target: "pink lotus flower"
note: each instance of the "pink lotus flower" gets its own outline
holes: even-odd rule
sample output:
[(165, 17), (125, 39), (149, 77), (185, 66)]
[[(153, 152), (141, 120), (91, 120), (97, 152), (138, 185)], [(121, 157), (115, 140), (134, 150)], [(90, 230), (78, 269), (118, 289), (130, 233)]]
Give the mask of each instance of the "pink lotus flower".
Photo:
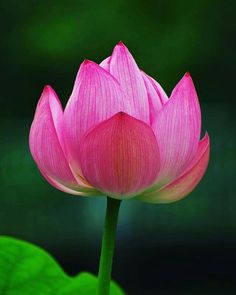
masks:
[(45, 87), (38, 103), (35, 115), (30, 132), (30, 149), (34, 159), (43, 175), (50, 184), (63, 191), (71, 194), (88, 196), (95, 195), (106, 195), (119, 199), (125, 199), (137, 196), (142, 201), (157, 203), (166, 203), (178, 200), (190, 193), (202, 178), (208, 164), (209, 156), (209, 138), (207, 133), (200, 141), (201, 121), (200, 108), (195, 88), (189, 72), (176, 85), (169, 99), (160, 85), (152, 78), (140, 70), (132, 56), (124, 44), (120, 43), (114, 49), (112, 55), (106, 59), (99, 65), (94, 62), (85, 60), (80, 67), (71, 96), (64, 111), (56, 94), (50, 86)]

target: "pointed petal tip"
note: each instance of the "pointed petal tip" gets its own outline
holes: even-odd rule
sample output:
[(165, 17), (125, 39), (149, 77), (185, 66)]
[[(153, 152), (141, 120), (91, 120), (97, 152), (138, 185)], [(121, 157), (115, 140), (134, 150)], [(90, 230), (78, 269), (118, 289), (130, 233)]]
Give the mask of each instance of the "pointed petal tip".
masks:
[(43, 91), (47, 91), (51, 89), (51, 86), (47, 84), (47, 85), (44, 86)]
[(134, 117), (131, 115), (123, 111), (119, 111), (121, 112), (118, 112), (115, 114), (110, 118), (108, 120), (112, 119), (123, 120), (135, 119), (137, 121), (141, 122), (141, 123), (146, 125), (146, 123), (139, 119)]
[(82, 62), (81, 66), (92, 65), (97, 65), (95, 62), (87, 59), (86, 59)]
[(187, 87), (187, 88), (189, 87), (195, 91), (196, 91), (195, 89), (193, 80), (191, 76), (190, 72), (186, 72), (183, 76), (179, 81), (173, 90), (171, 96), (176, 90), (177, 89), (182, 89), (182, 87)]
[(79, 72), (80, 71), (82, 70), (80, 69), (84, 70), (82, 69), (87, 70), (95, 70), (100, 72), (103, 73), (110, 74), (107, 71), (98, 64), (96, 62), (86, 59), (85, 59), (81, 65), (80, 68)]
[(41, 104), (42, 101), (47, 100), (49, 103), (53, 101), (57, 101), (59, 104), (60, 106), (61, 104), (61, 103), (57, 95), (57, 94), (53, 88), (49, 85), (45, 85), (41, 94), (41, 96), (39, 100), (38, 105)]
[(149, 124), (150, 122), (148, 99), (145, 84), (138, 66), (129, 50), (123, 43), (124, 42), (119, 42), (114, 48), (111, 56), (109, 62), (109, 70), (110, 74), (116, 78), (120, 84), (122, 89), (126, 93), (128, 100), (126, 102), (130, 104), (130, 108), (134, 114), (136, 112), (136, 117), (141, 119)]
[(190, 72), (186, 72), (180, 80), (181, 83), (184, 83), (182, 82), (187, 83), (193, 83), (193, 82)]
[(45, 85), (42, 91), (39, 99), (37, 105), (35, 114), (36, 116), (37, 110), (45, 100), (46, 101), (48, 102), (50, 97), (50, 94), (53, 90), (51, 86), (49, 85)]
[(203, 139), (208, 139), (209, 141), (209, 133), (206, 131), (204, 135)]
[(114, 115), (117, 116), (122, 117), (129, 116), (128, 114), (122, 111), (119, 112)]
[(182, 79), (182, 82), (184, 82), (192, 88), (192, 87), (195, 88), (193, 80), (191, 75), (190, 72), (186, 72)]
[(121, 41), (120, 40), (117, 44), (117, 46), (119, 46), (126, 47), (124, 43)]
[(209, 146), (210, 142), (210, 138), (208, 132), (206, 131), (203, 137), (200, 141), (201, 142), (207, 143), (206, 144), (206, 148)]
[(128, 51), (128, 49), (126, 45), (121, 41), (120, 40), (114, 48), (114, 52), (116, 50), (121, 50)]
[(47, 85), (49, 84), (45, 85), (43, 89), (42, 94), (47, 94), (51, 92), (54, 92), (53, 88), (49, 85)]
[[(135, 118), (131, 116), (125, 112), (121, 111), (118, 112), (114, 114), (114, 115), (107, 119), (109, 120), (107, 121), (112, 120), (119, 120), (117, 121), (121, 120), (125, 120), (129, 118), (133, 118), (133, 119)], [(136, 119), (136, 120), (140, 121), (137, 119)]]
[(116, 113), (109, 119), (115, 118), (120, 119), (122, 119), (124, 117), (125, 113), (121, 111)]
[(88, 59), (84, 60), (80, 67), (78, 74), (79, 76), (82, 72), (84, 73), (91, 72), (89, 71), (96, 72), (100, 72), (98, 73), (105, 75), (103, 74), (110, 76), (114, 81), (114, 77), (109, 74), (105, 69), (95, 62), (90, 60), (86, 60)]
[(190, 72), (186, 72), (184, 76), (187, 77), (191, 77)]

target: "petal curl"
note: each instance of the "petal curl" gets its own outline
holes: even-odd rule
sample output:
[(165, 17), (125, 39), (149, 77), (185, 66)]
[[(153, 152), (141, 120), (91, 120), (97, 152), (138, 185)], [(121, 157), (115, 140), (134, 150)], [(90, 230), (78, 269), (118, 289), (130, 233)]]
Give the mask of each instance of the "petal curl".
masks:
[(151, 203), (169, 203), (177, 201), (183, 198), (189, 194), (197, 185), (200, 181), (205, 173), (209, 160), (209, 152), (210, 148), (209, 137), (207, 133), (199, 144), (197, 152), (194, 158), (189, 166), (183, 174), (169, 184), (158, 190), (150, 193), (145, 193), (139, 197), (140, 200)]
[(56, 183), (58, 182), (60, 186), (68, 187), (68, 190), (75, 188), (78, 188), (78, 183), (73, 175), (66, 158), (63, 149), (63, 142), (61, 130), (63, 111), (59, 100), (55, 92), (50, 86), (46, 86), (44, 89), (37, 106), (35, 116), (31, 126), (29, 140), (30, 150), (33, 157), (41, 172), (47, 180), (51, 179)]
[(81, 167), (84, 176), (94, 187), (110, 196), (117, 198), (131, 197), (138, 194), (153, 183), (157, 176), (159, 169), (159, 154), (158, 147), (155, 136), (152, 130), (147, 124), (124, 113), (120, 112), (109, 119), (99, 124), (93, 129), (83, 138), (80, 151)]
[(194, 156), (197, 150), (200, 137), (201, 123), (201, 114), (197, 94), (192, 80), (188, 72), (179, 82), (173, 91), (169, 100), (165, 103), (160, 111), (156, 115), (152, 127), (156, 136), (160, 151), (161, 164), (161, 168), (158, 181), (165, 185), (186, 169), (187, 166)]
[(111, 56), (109, 60), (106, 59), (101, 65), (110, 70), (108, 71), (118, 80), (126, 94), (129, 99), (131, 107), (135, 114), (135, 117), (149, 124), (150, 123), (149, 114), (149, 107), (147, 94), (144, 82), (140, 71), (134, 59), (130, 53), (125, 45), (120, 41), (115, 47)]
[(94, 62), (86, 60), (81, 66), (76, 79), (72, 94), (69, 100), (64, 113), (64, 135), (67, 148), (67, 154), (70, 160), (70, 164), (77, 173), (80, 173), (79, 160), (79, 148), (82, 136), (92, 127), (93, 127), (102, 121), (107, 119), (119, 111), (130, 113), (129, 103), (117, 80), (101, 67)]

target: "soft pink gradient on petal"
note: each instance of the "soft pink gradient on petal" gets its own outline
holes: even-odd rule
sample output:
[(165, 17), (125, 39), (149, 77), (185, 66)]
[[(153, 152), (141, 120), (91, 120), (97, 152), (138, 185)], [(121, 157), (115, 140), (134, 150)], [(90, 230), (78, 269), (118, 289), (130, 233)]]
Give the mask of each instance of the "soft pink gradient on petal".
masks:
[(130, 100), (132, 110), (135, 110), (135, 117), (149, 124), (150, 123), (149, 114), (149, 106), (147, 94), (145, 85), (140, 71), (134, 59), (130, 53), (125, 45), (120, 41), (115, 47), (111, 56), (110, 59), (103, 62), (103, 66), (107, 69), (109, 68), (109, 72), (118, 80), (122, 88), (125, 92)]
[(42, 172), (50, 177), (53, 177), (56, 181), (66, 183), (72, 185), (78, 185), (72, 173), (65, 157), (61, 143), (60, 129), (63, 112), (60, 102), (51, 86), (46, 86), (44, 89), (40, 99), (38, 103), (34, 119), (31, 128), (29, 142), (32, 155), (39, 168)]
[(142, 76), (145, 83), (146, 88), (149, 102), (150, 118), (150, 124), (152, 124), (155, 118), (157, 112), (161, 109), (163, 105), (168, 99), (167, 95), (166, 94), (158, 82), (157, 82), (149, 76), (143, 72), (142, 71)]
[(153, 203), (169, 203), (177, 201), (185, 197), (195, 188), (202, 178), (205, 172), (208, 165), (209, 159), (209, 154), (210, 148), (209, 137), (207, 133), (201, 141), (200, 141), (198, 149), (196, 154), (194, 158), (189, 166), (183, 174), (169, 184), (164, 187), (160, 190), (149, 193), (144, 194), (139, 197), (142, 201)]
[(150, 85), (153, 87), (159, 98), (162, 104), (162, 105), (166, 103), (168, 101), (168, 97), (164, 90), (158, 82), (150, 76), (146, 74), (146, 73), (142, 71), (142, 76), (145, 81), (145, 85), (149, 84)]
[(64, 118), (64, 135), (67, 148), (67, 153), (70, 160), (70, 164), (77, 173), (80, 173), (79, 162), (79, 147), (81, 142), (81, 138), (87, 130), (96, 125), (102, 121), (107, 119), (119, 111), (130, 113), (129, 101), (126, 99), (126, 95), (121, 89), (119, 84), (115, 78), (111, 76), (108, 72), (95, 63), (90, 61), (85, 61), (80, 68), (77, 76), (72, 94), (65, 109)]
[(174, 179), (179, 174), (184, 171), (194, 156), (197, 150), (200, 137), (201, 121), (201, 117), (200, 108), (196, 91), (192, 80), (189, 74), (185, 74), (173, 91), (169, 100), (165, 103), (160, 111), (156, 115), (152, 127), (156, 136), (160, 151), (161, 166), (160, 173), (158, 177), (158, 182), (165, 184)]
[(121, 112), (109, 119), (99, 124), (93, 129), (83, 138), (80, 151), (81, 163), (81, 168), (84, 176), (94, 187), (111, 196), (118, 198), (130, 197), (136, 195), (152, 184), (155, 180), (159, 170), (159, 154), (158, 147), (155, 136), (151, 128), (143, 122)]
[(107, 71), (110, 72), (110, 65), (109, 67), (110, 60), (110, 56), (108, 57), (102, 61), (99, 65)]
[(101, 195), (101, 193), (94, 189), (88, 189), (81, 187), (77, 186), (79, 185), (74, 186), (74, 185), (63, 184), (63, 182), (59, 182), (46, 174), (41, 170), (40, 171), (41, 173), (48, 182), (54, 187), (63, 192), (68, 193), (73, 195), (86, 196), (95, 196)]

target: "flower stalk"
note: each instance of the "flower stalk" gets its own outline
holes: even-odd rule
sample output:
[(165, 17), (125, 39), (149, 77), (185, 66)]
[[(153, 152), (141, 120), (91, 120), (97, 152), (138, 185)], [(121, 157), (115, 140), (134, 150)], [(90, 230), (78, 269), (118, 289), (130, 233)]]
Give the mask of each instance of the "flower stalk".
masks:
[(118, 217), (120, 205), (121, 201), (107, 197), (107, 205), (106, 214), (103, 233), (101, 253), (100, 258), (98, 278), (98, 284), (97, 295), (109, 295), (111, 275), (113, 258), (115, 242), (116, 233)]

